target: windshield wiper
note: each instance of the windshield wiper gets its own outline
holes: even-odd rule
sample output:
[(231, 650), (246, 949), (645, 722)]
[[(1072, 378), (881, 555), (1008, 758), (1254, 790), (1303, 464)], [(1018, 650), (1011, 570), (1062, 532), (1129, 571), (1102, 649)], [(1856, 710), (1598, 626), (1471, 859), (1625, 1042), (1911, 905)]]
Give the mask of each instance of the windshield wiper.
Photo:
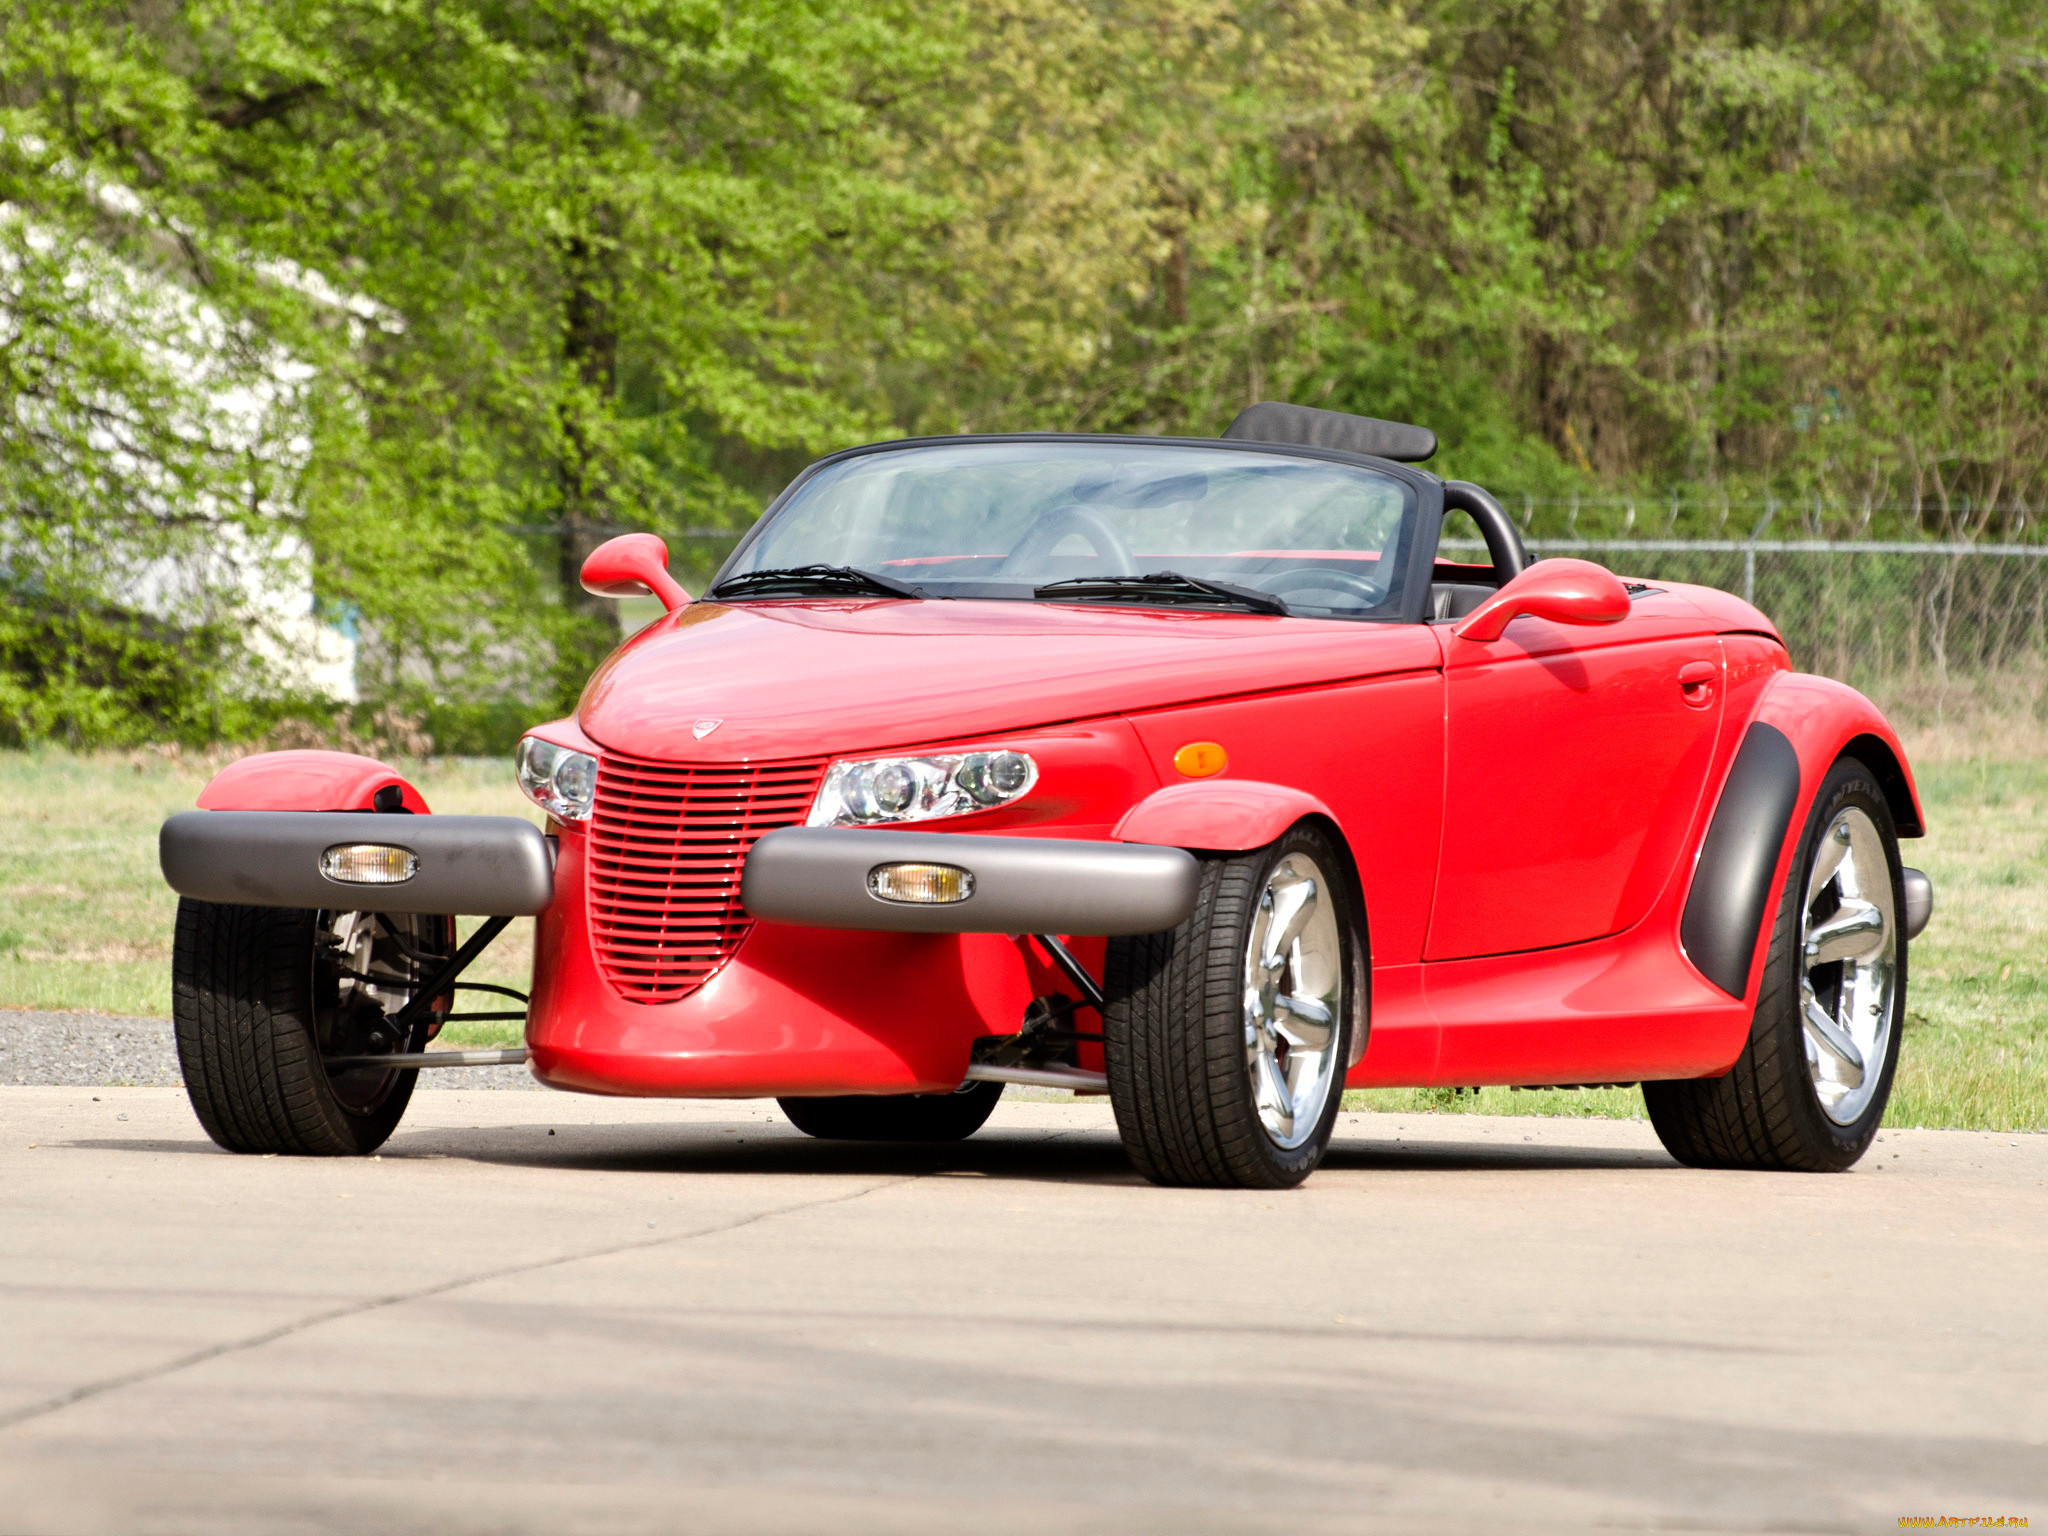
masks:
[(713, 599), (734, 596), (813, 595), (878, 595), (920, 600), (929, 596), (923, 590), (892, 578), (851, 567), (816, 564), (797, 567), (764, 569), (737, 574), (720, 581), (707, 595)]
[(1098, 576), (1074, 578), (1036, 587), (1035, 598), (1207, 604), (1230, 603), (1253, 611), (1285, 616), (1291, 612), (1287, 604), (1277, 596), (1236, 584), (1193, 577), (1173, 571), (1163, 571), (1141, 576)]

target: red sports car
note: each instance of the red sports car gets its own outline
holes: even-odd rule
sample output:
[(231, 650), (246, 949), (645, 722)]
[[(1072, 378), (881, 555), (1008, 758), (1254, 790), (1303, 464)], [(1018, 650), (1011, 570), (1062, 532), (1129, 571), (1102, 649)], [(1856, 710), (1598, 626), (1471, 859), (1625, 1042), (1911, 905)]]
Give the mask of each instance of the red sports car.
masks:
[[(1436, 447), (1425, 428), (1263, 403), (1216, 441), (1058, 434), (886, 442), (828, 456), (796, 477), (695, 602), (670, 578), (659, 539), (628, 534), (589, 556), (584, 585), (611, 596), (652, 591), (669, 610), (607, 659), (572, 717), (534, 728), (517, 751), (518, 781), (549, 821), (435, 815), (396, 771), (359, 756), (289, 751), (239, 761), (162, 830), (162, 868), (182, 900), (175, 951), (177, 1040), (194, 1108), (218, 1143), (245, 1152), (366, 1153), (391, 1134), (422, 1067), (523, 1059), (546, 1085), (609, 1095), (776, 1098), (798, 1128), (821, 1138), (947, 1139), (972, 1134), (1010, 1082), (1107, 1093), (1131, 1160), (1159, 1183), (1277, 1188), (1304, 1179), (1324, 1153), (1345, 1086), (1638, 1084), (1668, 1150), (1691, 1165), (1839, 1170), (1864, 1152), (1886, 1107), (1906, 1008), (1907, 942), (1928, 920), (1932, 888), (1897, 852), (1924, 829), (1908, 762), (1880, 712), (1844, 684), (1796, 672), (1768, 619), (1717, 589), (1626, 581), (1582, 560), (1529, 561), (1512, 520), (1485, 490), (1415, 469)], [(523, 1053), (429, 1050), (477, 953), (517, 914), (539, 918)], [(458, 947), (455, 915), (492, 918)]]

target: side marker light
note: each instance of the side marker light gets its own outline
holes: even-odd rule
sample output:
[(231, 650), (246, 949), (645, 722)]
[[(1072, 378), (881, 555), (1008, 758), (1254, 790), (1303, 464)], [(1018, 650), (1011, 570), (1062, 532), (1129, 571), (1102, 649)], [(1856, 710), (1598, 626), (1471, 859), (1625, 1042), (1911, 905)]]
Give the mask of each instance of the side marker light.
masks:
[(871, 893), (880, 899), (902, 903), (929, 904), (948, 904), (967, 900), (974, 892), (974, 878), (970, 871), (951, 866), (925, 863), (898, 863), (878, 866), (869, 872), (867, 883)]
[(1192, 778), (1205, 778), (1219, 773), (1227, 766), (1228, 758), (1226, 751), (1219, 743), (1208, 741), (1188, 743), (1174, 753), (1173, 765), (1180, 774)]
[(320, 865), (324, 877), (337, 882), (370, 885), (395, 885), (404, 883), (417, 875), (418, 858), (412, 851), (399, 847), (375, 844), (346, 844), (332, 846), (322, 853)]

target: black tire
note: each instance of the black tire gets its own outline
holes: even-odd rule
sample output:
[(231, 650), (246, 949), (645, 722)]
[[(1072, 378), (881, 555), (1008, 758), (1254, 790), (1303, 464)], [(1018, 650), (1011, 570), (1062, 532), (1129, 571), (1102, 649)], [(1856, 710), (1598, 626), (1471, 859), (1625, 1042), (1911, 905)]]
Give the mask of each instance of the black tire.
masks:
[(972, 1136), (988, 1119), (1006, 1086), (999, 1082), (973, 1082), (952, 1093), (884, 1096), (845, 1096), (777, 1099), (779, 1106), (795, 1126), (807, 1135), (822, 1139), (931, 1142), (956, 1141)]
[(1891, 877), (1894, 914), (1904, 913), (1904, 888), (1896, 831), (1888, 803), (1875, 775), (1859, 760), (1844, 757), (1831, 768), (1818, 791), (1780, 897), (1749, 1039), (1730, 1072), (1718, 1078), (1644, 1083), (1648, 1115), (1664, 1146), (1677, 1161), (1699, 1168), (1832, 1172), (1848, 1168), (1866, 1152), (1882, 1121), (1896, 1069), (1906, 1008), (1908, 945), (1898, 942), (1890, 1028), (1876, 1092), (1854, 1121), (1840, 1125), (1822, 1110), (1807, 1063), (1800, 995), (1802, 923), (1808, 878), (1822, 837), (1845, 807), (1860, 807), (1878, 827)]
[[(1271, 1189), (1292, 1187), (1306, 1178), (1323, 1158), (1342, 1100), (1342, 1075), (1354, 1033), (1369, 1016), (1369, 972), (1362, 910), (1345, 855), (1328, 834), (1305, 822), (1272, 845), (1243, 855), (1204, 858), (1196, 909), (1179, 927), (1168, 932), (1109, 940), (1105, 973), (1105, 1053), (1112, 1106), (1127, 1155), (1143, 1176), (1163, 1185)], [(1337, 1078), (1313, 1131), (1300, 1146), (1283, 1148), (1266, 1129), (1257, 1108), (1246, 1056), (1246, 954), (1260, 896), (1277, 865), (1294, 852), (1306, 852), (1329, 877), (1337, 912), (1345, 988), (1337, 1039)]]
[[(238, 1152), (331, 1156), (364, 1155), (382, 1145), (399, 1123), (414, 1089), (417, 1072), (362, 1070), (330, 1074), (322, 1062), (322, 1038), (337, 1029), (332, 1009), (322, 1010), (323, 973), (315, 945), (321, 914), (308, 910), (238, 906), (185, 899), (180, 902), (174, 950), (174, 1011), (176, 1046), (189, 1098), (205, 1131), (221, 1147)], [(424, 1030), (416, 1041), (400, 1043), (416, 1049), (425, 1044)]]

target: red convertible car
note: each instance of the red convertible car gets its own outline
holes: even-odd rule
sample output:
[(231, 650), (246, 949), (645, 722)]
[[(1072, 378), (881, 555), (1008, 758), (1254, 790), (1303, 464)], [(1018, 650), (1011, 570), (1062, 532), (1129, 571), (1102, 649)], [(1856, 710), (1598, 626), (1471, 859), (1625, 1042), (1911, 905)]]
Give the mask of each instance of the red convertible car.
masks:
[[(548, 1086), (607, 1095), (777, 1098), (795, 1125), (818, 1137), (943, 1140), (972, 1134), (1010, 1082), (1106, 1093), (1134, 1165), (1159, 1183), (1273, 1188), (1300, 1182), (1323, 1156), (1346, 1086), (1642, 1084), (1652, 1123), (1674, 1157), (1697, 1166), (1839, 1170), (1865, 1151), (1883, 1114), (1901, 1042), (1909, 941), (1929, 917), (1933, 892), (1897, 849), (1924, 829), (1908, 762), (1881, 713), (1846, 685), (1793, 671), (1784, 642), (1756, 609), (1716, 589), (1625, 581), (1583, 560), (1529, 561), (1514, 524), (1488, 492), (1415, 469), (1436, 447), (1425, 428), (1263, 403), (1216, 440), (1024, 434), (888, 442), (828, 456), (797, 476), (695, 602), (671, 578), (657, 537), (627, 534), (591, 554), (582, 579), (593, 592), (657, 595), (668, 612), (620, 646), (590, 681), (574, 717), (535, 727), (518, 748), (517, 779), (548, 820), (435, 815), (399, 773), (361, 756), (285, 751), (236, 762), (161, 833), (162, 868), (182, 900), (175, 949), (177, 1041), (192, 1102), (210, 1135), (236, 1151), (361, 1154), (392, 1133), (422, 1067), (520, 1059)], [(430, 1050), (479, 951), (517, 914), (539, 919), (523, 1053)], [(490, 918), (458, 946), (457, 915)]]

